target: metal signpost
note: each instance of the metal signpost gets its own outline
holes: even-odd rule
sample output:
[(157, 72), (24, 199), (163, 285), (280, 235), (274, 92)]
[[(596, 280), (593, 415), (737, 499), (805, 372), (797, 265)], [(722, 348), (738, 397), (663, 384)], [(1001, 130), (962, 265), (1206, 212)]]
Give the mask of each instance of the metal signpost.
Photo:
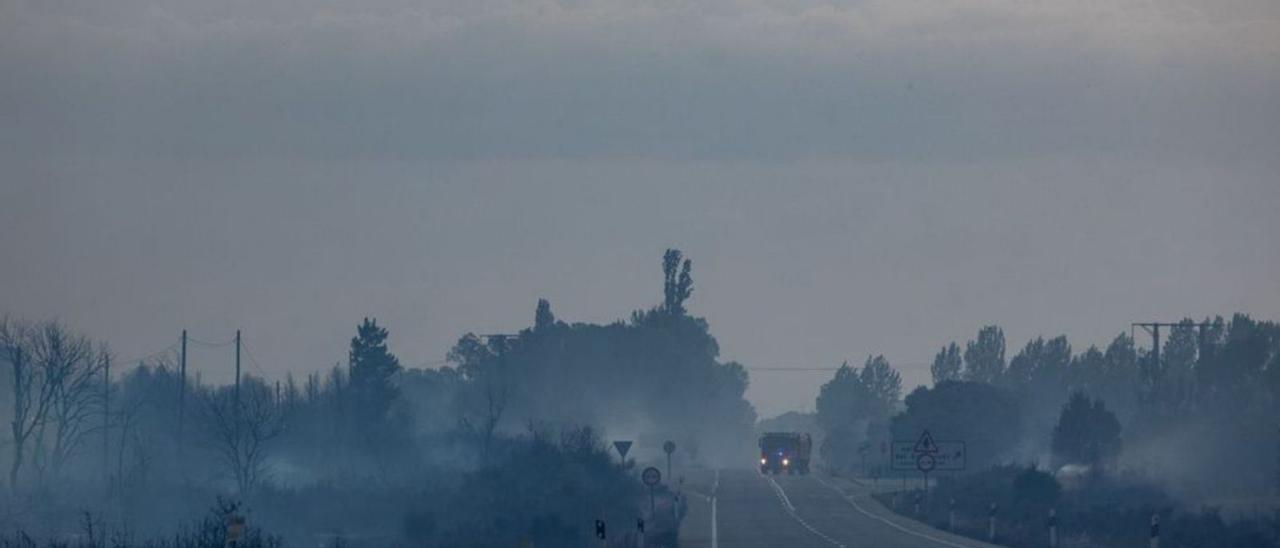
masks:
[(666, 440), (663, 445), (663, 450), (666, 454), (667, 460), (667, 476), (671, 478), (671, 457), (672, 453), (676, 450), (676, 444), (670, 440)]
[(929, 488), (928, 477), (932, 471), (960, 471), (965, 469), (967, 452), (965, 442), (961, 441), (936, 441), (928, 431), (924, 430), (919, 438), (914, 441), (899, 440), (892, 442), (890, 457), (891, 469), (898, 472), (917, 471), (922, 474), (924, 481), (925, 504), (927, 505)]
[(933, 447), (937, 450), (930, 452), (915, 452), (917, 442), (911, 441), (893, 441), (890, 459), (891, 469), (895, 471), (907, 471), (918, 470), (918, 457), (922, 454), (927, 454), (933, 457), (933, 470), (942, 471), (961, 471), (965, 469), (967, 452), (965, 442), (961, 441), (935, 441)]
[(656, 511), (656, 505), (654, 499), (654, 487), (661, 482), (661, 472), (656, 468), (652, 467), (648, 467), (641, 473), (641, 480), (649, 489), (651, 505), (651, 517)]

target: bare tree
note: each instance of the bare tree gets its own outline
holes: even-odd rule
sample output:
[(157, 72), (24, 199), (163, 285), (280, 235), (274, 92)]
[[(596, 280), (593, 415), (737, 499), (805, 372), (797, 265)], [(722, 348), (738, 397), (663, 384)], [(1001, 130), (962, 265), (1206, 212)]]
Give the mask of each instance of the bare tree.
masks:
[(242, 383), (238, 406), (235, 391), (228, 386), (206, 392), (203, 398), (202, 420), (207, 444), (234, 480), (241, 495), (249, 493), (268, 471), (265, 460), (268, 443), (280, 434), (283, 424), (280, 408), (276, 403), (272, 389), (262, 382), (247, 376)]
[(50, 395), (46, 416), (37, 429), (35, 450), (40, 457), (33, 461), (43, 479), (48, 471), (53, 479), (59, 477), (67, 462), (76, 455), (87, 435), (95, 429), (89, 425), (94, 412), (100, 412), (104, 386), (101, 374), (110, 357), (108, 349), (103, 345), (95, 349), (91, 339), (72, 333), (58, 322), (48, 322), (36, 329), (32, 338), (34, 365), (38, 368)]
[(52, 385), (45, 382), (41, 370), (32, 364), (33, 328), (28, 324), (3, 318), (0, 322), (0, 359), (7, 363), (11, 369), (13, 394), (11, 428), (12, 459), (9, 474), (10, 489), (18, 490), (18, 478), (26, 456), (28, 442), (36, 431), (44, 425), (53, 397)]

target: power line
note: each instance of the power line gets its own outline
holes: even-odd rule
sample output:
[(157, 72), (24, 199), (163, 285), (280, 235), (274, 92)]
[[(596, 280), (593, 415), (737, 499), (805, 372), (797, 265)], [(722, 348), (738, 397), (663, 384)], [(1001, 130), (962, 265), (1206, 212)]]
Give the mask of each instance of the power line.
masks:
[(241, 346), (250, 363), (254, 368), (263, 378), (265, 381), (266, 377), (265, 371), (260, 366), (256, 359), (248, 347), (244, 340), (241, 341)]
[(173, 351), (179, 346), (179, 343), (175, 343), (164, 348), (138, 357), (125, 360), (118, 360), (119, 363), (126, 364), (137, 363), (151, 359)]
[(235, 343), (235, 339), (234, 338), (221, 342), (208, 342), (188, 336), (189, 343), (190, 342), (206, 348), (217, 348), (229, 346)]
[[(779, 366), (744, 366), (744, 369), (750, 371), (773, 372), (810, 372), (839, 371), (841, 367)], [(891, 361), (891, 365), (896, 368), (909, 367), (926, 367), (932, 365), (925, 363), (903, 363), (893, 364)], [(856, 368), (853, 365), (849, 368)]]

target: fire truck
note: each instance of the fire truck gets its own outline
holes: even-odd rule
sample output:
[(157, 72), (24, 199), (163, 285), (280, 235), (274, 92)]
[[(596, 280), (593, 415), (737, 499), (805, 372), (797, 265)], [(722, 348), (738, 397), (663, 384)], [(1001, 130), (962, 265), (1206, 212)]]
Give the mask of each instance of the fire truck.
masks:
[(759, 437), (760, 458), (760, 470), (762, 474), (807, 474), (809, 470), (812, 442), (809, 434), (801, 432), (766, 432)]

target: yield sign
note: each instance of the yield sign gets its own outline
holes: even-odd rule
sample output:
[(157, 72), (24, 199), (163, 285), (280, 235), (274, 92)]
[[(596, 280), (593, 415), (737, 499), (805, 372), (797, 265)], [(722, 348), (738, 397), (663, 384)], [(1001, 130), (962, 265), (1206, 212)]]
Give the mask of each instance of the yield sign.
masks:
[(627, 453), (634, 442), (627, 440), (629, 441), (617, 441), (613, 442), (614, 447), (618, 452), (624, 461)]
[(913, 448), (913, 452), (919, 454), (930, 454), (937, 453), (938, 449), (932, 437), (926, 429)]

